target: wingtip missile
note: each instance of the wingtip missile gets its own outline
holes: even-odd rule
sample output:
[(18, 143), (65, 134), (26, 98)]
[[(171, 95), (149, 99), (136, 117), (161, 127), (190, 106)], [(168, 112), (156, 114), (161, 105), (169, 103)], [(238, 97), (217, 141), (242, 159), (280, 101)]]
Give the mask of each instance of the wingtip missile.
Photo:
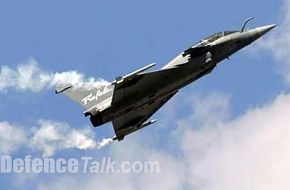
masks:
[(131, 129), (130, 130), (126, 129), (125, 130), (122, 134), (123, 135), (113, 137), (112, 139), (115, 141), (116, 140), (121, 141), (123, 140), (125, 136), (138, 130), (148, 126), (155, 123), (158, 120), (154, 119), (152, 120), (150, 120), (145, 122), (138, 127), (135, 127)]
[(158, 120), (155, 119), (151, 120), (144, 122), (141, 126), (142, 128), (155, 123), (155, 122)]
[(137, 70), (126, 75), (122, 77), (118, 77), (111, 83), (114, 84), (120, 82), (120, 81), (129, 80), (133, 78), (135, 78), (133, 77), (153, 67), (157, 64), (156, 63), (152, 63), (148, 65)]

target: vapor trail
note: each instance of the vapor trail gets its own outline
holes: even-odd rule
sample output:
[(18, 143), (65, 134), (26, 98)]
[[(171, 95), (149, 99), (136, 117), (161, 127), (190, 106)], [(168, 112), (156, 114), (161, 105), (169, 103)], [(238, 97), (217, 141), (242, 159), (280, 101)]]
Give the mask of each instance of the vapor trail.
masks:
[(91, 77), (86, 79), (83, 74), (73, 70), (69, 71), (61, 72), (50, 72), (42, 70), (35, 59), (30, 59), (25, 63), (19, 64), (16, 68), (12, 68), (6, 65), (1, 66), (0, 71), (0, 92), (6, 92), (12, 89), (22, 91), (28, 91), (36, 93), (47, 89), (54, 88), (56, 84), (60, 84), (64, 83), (65, 84), (69, 83), (77, 87), (81, 87), (88, 88), (101, 86), (107, 84), (108, 82), (100, 78), (96, 79)]

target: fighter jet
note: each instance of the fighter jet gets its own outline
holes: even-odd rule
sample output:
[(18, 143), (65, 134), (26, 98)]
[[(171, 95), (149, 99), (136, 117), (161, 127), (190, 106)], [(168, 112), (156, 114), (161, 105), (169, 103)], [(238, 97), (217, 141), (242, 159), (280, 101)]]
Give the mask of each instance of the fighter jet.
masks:
[(246, 29), (246, 24), (254, 18), (249, 18), (243, 24), (240, 30), (236, 31), (226, 31), (216, 33), (200, 41), (196, 44), (182, 52), (166, 65), (159, 70), (147, 71), (156, 64), (151, 64), (124, 76), (118, 77), (108, 85), (88, 89), (79, 87), (78, 89), (69, 84), (56, 86), (56, 94), (63, 93), (78, 103), (85, 108), (84, 116), (89, 117), (92, 124), (95, 128), (108, 122), (112, 122), (115, 134), (114, 140), (122, 141), (126, 136), (136, 131), (152, 124), (157, 121), (148, 119), (175, 95), (180, 89), (202, 77), (212, 72), (218, 63), (228, 58), (233, 54), (252, 43), (275, 27), (277, 25), (268, 25), (251, 29)]

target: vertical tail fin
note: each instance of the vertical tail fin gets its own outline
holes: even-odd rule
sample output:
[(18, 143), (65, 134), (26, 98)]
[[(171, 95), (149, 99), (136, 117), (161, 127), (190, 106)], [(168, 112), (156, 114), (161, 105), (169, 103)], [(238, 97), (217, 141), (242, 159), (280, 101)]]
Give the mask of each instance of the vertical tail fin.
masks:
[(57, 94), (62, 93), (63, 93), (67, 96), (73, 100), (78, 103), (87, 110), (95, 106), (98, 110), (104, 109), (105, 108), (111, 105), (114, 89), (114, 85), (106, 85), (98, 87), (87, 88), (81, 87), (75, 87), (69, 84), (65, 85), (61, 84), (57, 86), (55, 91)]

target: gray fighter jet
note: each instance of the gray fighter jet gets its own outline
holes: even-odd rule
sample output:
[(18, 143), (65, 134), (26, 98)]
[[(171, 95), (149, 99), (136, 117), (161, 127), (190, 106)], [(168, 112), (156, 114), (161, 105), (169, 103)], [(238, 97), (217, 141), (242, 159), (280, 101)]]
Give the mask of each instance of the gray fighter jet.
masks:
[(84, 116), (89, 116), (93, 126), (96, 127), (108, 122), (112, 121), (116, 136), (112, 139), (121, 141), (127, 135), (156, 122), (156, 120), (147, 120), (182, 88), (196, 80), (210, 73), (217, 65), (220, 62), (246, 46), (247, 46), (274, 28), (277, 25), (269, 25), (251, 29), (245, 29), (248, 22), (254, 18), (249, 18), (243, 24), (241, 30), (237, 31), (227, 31), (214, 34), (202, 40), (193, 46), (181, 53), (169, 63), (159, 70), (151, 71), (146, 71), (156, 64), (151, 64), (122, 77), (117, 77), (114, 81), (107, 85), (96, 88), (87, 89), (83, 88), (75, 88), (71, 85), (58, 85), (56, 89), (56, 93), (63, 93), (78, 103), (85, 108)]

